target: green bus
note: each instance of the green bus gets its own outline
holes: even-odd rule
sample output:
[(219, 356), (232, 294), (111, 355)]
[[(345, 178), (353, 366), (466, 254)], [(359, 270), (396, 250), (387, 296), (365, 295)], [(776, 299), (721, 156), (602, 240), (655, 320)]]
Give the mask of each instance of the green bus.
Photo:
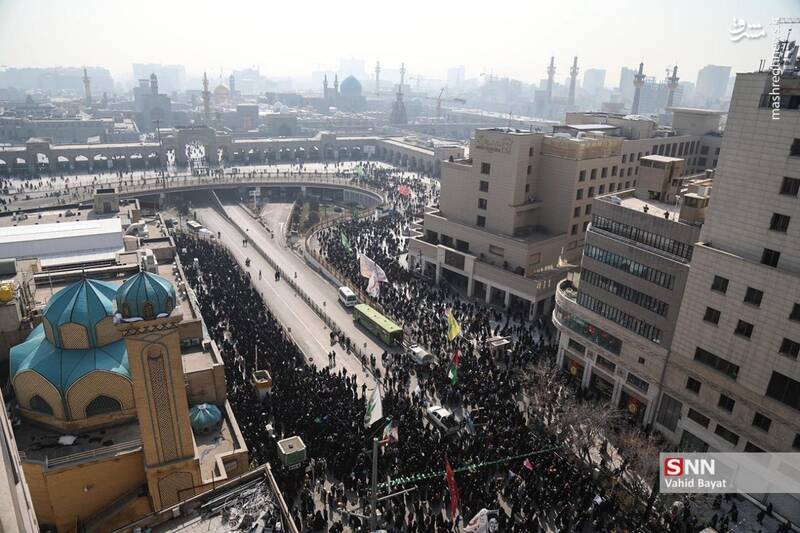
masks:
[(388, 346), (401, 346), (403, 339), (403, 329), (399, 326), (370, 306), (365, 304), (359, 304), (354, 307), (354, 320), (359, 323), (376, 336)]

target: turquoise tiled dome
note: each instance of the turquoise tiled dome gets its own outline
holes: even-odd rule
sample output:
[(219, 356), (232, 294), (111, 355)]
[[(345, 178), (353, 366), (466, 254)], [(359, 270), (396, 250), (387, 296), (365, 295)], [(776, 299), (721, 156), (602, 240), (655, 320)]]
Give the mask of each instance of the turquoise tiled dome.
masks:
[(360, 97), (362, 93), (362, 85), (355, 77), (351, 75), (344, 79), (340, 86), (340, 95), (347, 97)]
[(222, 419), (222, 415), (220, 409), (215, 405), (207, 403), (201, 403), (191, 407), (189, 411), (189, 417), (192, 428), (196, 434), (205, 434), (217, 431), (221, 425)]
[(43, 314), (44, 319), (48, 322), (52, 332), (51, 340), (56, 347), (64, 348), (61, 326), (72, 323), (86, 327), (89, 344), (86, 348), (99, 346), (96, 329), (98, 322), (114, 315), (114, 298), (117, 288), (114, 284), (95, 280), (85, 279), (62, 289), (52, 296)]
[(117, 308), (124, 319), (135, 318), (142, 318), (147, 320), (171, 313), (175, 306), (176, 298), (175, 289), (171, 282), (160, 276), (142, 271), (127, 280), (117, 291), (116, 296)]

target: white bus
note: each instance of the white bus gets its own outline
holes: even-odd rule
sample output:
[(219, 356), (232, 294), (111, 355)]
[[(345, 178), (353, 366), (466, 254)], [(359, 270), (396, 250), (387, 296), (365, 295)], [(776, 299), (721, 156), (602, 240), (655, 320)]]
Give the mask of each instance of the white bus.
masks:
[(358, 301), (354, 292), (349, 288), (345, 286), (341, 286), (338, 290), (338, 297), (340, 301), (344, 306), (348, 307), (352, 307), (356, 305)]
[(186, 224), (189, 230), (196, 233), (200, 231), (203, 227), (199, 222), (191, 220), (188, 220)]

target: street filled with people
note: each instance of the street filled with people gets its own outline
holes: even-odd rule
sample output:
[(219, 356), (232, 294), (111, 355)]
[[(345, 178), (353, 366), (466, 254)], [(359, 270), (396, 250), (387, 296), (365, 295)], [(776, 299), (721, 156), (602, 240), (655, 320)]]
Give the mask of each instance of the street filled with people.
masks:
[[(389, 315), (402, 322), (414, 339), (435, 354), (436, 364), (421, 367), (405, 355), (383, 353), (385, 373), (378, 377), (378, 392), (358, 383), (328, 352), (327, 361), (317, 353), (311, 365), (272, 312), (249, 275), (220, 243), (177, 233), (175, 242), (190, 286), (194, 289), (211, 337), (218, 343), (224, 360), (229, 398), (254, 462), (278, 464), (276, 441), (297, 434), (308, 447), (309, 465), (301, 474), (278, 471), (278, 478), (298, 526), (307, 531), (368, 531), (373, 438), (381, 438), (378, 460), (379, 496), (385, 496), (374, 510), (382, 530), (401, 532), (461, 531), (475, 514), (491, 509), (501, 531), (699, 531), (710, 522), (696, 518), (689, 500), (667, 507), (656, 499), (652, 511), (626, 480), (637, 474), (604, 443), (600, 464), (586, 458), (560, 418), (568, 410), (558, 398), (585, 403), (583, 391), (569, 374), (554, 368), (556, 347), (553, 327), (546, 318), (530, 321), (521, 309), (500, 310), (463, 298), (454, 290), (408, 270), (403, 255), (410, 218), (437, 200), (433, 180), (366, 165), (364, 180), (387, 191), (387, 203), (394, 211), (385, 217), (345, 221), (323, 231), (318, 240), (323, 256), (354, 283), (367, 283), (359, 274), (356, 251), (367, 255), (384, 269), (388, 280), (382, 284), (377, 300)], [(272, 392), (260, 401), (249, 379), (255, 368), (268, 369), (274, 382)], [(713, 516), (718, 531), (732, 530), (736, 520), (730, 515), (734, 506)], [(452, 427), (434, 424), (427, 411), (435, 407), (450, 411)], [(489, 340), (500, 336), (509, 340), (502, 350), (495, 350)], [(382, 416), (372, 419), (377, 393)], [(412, 194), (399, 194), (399, 184), (407, 186)], [(338, 357), (354, 357), (342, 349)], [(340, 339), (331, 334), (332, 347)], [(452, 321), (460, 331), (453, 336)]]

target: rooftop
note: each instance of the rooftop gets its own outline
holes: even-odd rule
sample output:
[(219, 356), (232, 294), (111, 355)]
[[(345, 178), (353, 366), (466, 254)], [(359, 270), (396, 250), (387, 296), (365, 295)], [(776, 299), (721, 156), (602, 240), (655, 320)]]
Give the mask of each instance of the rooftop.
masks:
[(727, 111), (714, 110), (697, 108), (681, 107), (667, 107), (666, 111), (677, 113), (675, 112), (686, 114), (702, 115), (707, 116), (717, 116), (727, 114)]
[(666, 218), (664, 214), (669, 212), (669, 220), (677, 222), (679, 218), (680, 210), (680, 206), (675, 204), (662, 202), (657, 200), (641, 199), (634, 196), (635, 189), (628, 190), (596, 197), (598, 201), (602, 201), (621, 206), (625, 208), (660, 218)]

